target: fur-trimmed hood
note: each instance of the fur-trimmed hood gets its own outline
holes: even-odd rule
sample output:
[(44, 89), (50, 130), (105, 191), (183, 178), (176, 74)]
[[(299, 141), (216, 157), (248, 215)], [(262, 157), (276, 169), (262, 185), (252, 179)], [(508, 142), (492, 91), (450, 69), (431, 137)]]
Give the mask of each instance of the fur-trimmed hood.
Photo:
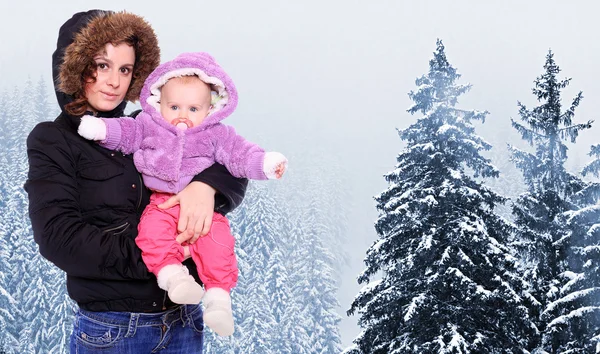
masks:
[(214, 93), (212, 103), (213, 107), (210, 111), (207, 117), (200, 126), (204, 128), (219, 122), (229, 116), (235, 110), (238, 100), (238, 96), (236, 88), (233, 82), (229, 76), (216, 62), (210, 54), (204, 52), (182, 53), (174, 59), (158, 66), (150, 75), (147, 79), (141, 92), (140, 101), (144, 112), (150, 114), (155, 121), (160, 122), (159, 124), (166, 124), (160, 113), (160, 89), (170, 78), (185, 76), (196, 75), (204, 82), (211, 85)]
[[(123, 41), (133, 36), (137, 38), (136, 58), (132, 81), (125, 97), (125, 101), (115, 109), (121, 116), (127, 101), (134, 102), (138, 100), (144, 81), (160, 62), (160, 51), (155, 33), (152, 28), (142, 17), (126, 12), (117, 12), (98, 10), (90, 10), (90, 11), (77, 13), (61, 26), (57, 43), (57, 48), (52, 57), (54, 84), (57, 97), (59, 104), (64, 112), (64, 106), (73, 100), (73, 95), (82, 88), (81, 75), (85, 68), (98, 52), (108, 43), (114, 43)], [(106, 112), (108, 116), (115, 116), (110, 112)]]

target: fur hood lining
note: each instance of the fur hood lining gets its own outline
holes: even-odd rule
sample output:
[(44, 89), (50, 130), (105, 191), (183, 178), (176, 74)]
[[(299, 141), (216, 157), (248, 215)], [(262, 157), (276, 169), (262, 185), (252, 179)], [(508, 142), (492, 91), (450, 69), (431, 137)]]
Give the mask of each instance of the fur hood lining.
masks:
[(147, 98), (147, 103), (156, 109), (157, 112), (160, 112), (160, 103), (161, 95), (160, 88), (166, 84), (170, 79), (185, 76), (197, 76), (204, 82), (212, 86), (214, 93), (215, 91), (218, 99), (212, 98), (212, 107), (209, 113), (210, 115), (218, 111), (226, 105), (228, 101), (228, 94), (223, 83), (219, 78), (210, 76), (200, 69), (194, 68), (182, 68), (174, 70), (168, 72), (151, 85), (150, 88), (151, 95)]
[(80, 30), (74, 35), (72, 43), (66, 47), (59, 72), (58, 89), (65, 94), (72, 95), (81, 90), (83, 84), (81, 76), (86, 67), (107, 43), (120, 43), (132, 37), (137, 38), (136, 60), (131, 84), (124, 100), (134, 102), (138, 100), (145, 80), (148, 76), (158, 65), (160, 61), (160, 51), (155, 33), (152, 28), (142, 17), (122, 11), (124, 12), (102, 12), (92, 19)]

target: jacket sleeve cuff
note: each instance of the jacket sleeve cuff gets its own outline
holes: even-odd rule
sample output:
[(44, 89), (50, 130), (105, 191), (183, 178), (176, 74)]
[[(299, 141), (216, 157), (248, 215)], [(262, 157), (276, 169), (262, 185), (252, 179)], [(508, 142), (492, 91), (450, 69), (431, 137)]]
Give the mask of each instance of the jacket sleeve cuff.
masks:
[(102, 119), (106, 125), (106, 138), (98, 143), (103, 147), (111, 150), (115, 150), (118, 146), (120, 142), (121, 138), (121, 126), (118, 120), (114, 119)]
[(265, 153), (263, 152), (253, 154), (248, 162), (247, 167), (247, 175), (249, 179), (258, 180), (264, 180), (268, 179), (264, 172), (264, 165)]

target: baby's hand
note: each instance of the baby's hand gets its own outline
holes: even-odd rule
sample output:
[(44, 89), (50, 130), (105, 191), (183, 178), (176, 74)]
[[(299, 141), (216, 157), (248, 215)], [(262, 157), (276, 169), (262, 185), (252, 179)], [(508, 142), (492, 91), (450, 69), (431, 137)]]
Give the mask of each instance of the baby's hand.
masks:
[(276, 152), (267, 152), (265, 155), (263, 167), (263, 171), (268, 179), (280, 179), (286, 171), (287, 167), (288, 161), (286, 157), (280, 153)]
[(89, 140), (101, 141), (106, 139), (106, 134), (107, 132), (106, 125), (102, 119), (92, 116), (86, 116), (88, 115), (82, 117), (78, 130), (79, 135)]
[(286, 163), (282, 162), (283, 163), (278, 164), (275, 169), (275, 174), (277, 179), (280, 179), (283, 175), (286, 169)]

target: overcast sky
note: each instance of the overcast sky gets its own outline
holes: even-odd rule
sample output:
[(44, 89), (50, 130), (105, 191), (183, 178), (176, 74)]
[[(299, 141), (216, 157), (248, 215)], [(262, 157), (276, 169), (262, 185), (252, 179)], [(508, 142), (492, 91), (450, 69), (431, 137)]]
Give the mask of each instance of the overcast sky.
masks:
[[(599, 84), (600, 77), (599, 6), (596, 1), (431, 1), (331, 1), (321, 0), (287, 1), (126, 1), (2, 0), (0, 7), (0, 91), (21, 85), (30, 75), (36, 82), (41, 75), (51, 84), (51, 58), (59, 28), (74, 12), (95, 8), (130, 11), (143, 16), (152, 24), (159, 38), (163, 62), (184, 51), (208, 51), (216, 58), (235, 81), (240, 97), (238, 109), (227, 122), (237, 127), (241, 134), (267, 148), (300, 157), (304, 151), (335, 152), (336, 160), (350, 174), (345, 177), (349, 199), (349, 238), (351, 263), (342, 282), (340, 314), (345, 312), (359, 288), (355, 283), (366, 249), (375, 238), (373, 224), (377, 215), (372, 197), (386, 188), (383, 174), (393, 169), (401, 146), (396, 129), (405, 127), (417, 118), (405, 112), (411, 104), (406, 93), (415, 88), (414, 79), (427, 72), (437, 37), (444, 41), (448, 58), (463, 76), (461, 83), (471, 82), (474, 88), (459, 101), (462, 108), (491, 111), (486, 124), (478, 129), (498, 149), (504, 149), (511, 118), (517, 118), (517, 99), (531, 107), (535, 102), (531, 90), (534, 78), (541, 74), (548, 49), (552, 48), (563, 75), (574, 79), (562, 99), (566, 106), (580, 89), (585, 97), (576, 113), (575, 120), (597, 119), (596, 127), (582, 134), (577, 149), (570, 150), (578, 164), (586, 162), (590, 144), (600, 143)], [(342, 325), (343, 342), (347, 346), (357, 333), (356, 318), (344, 318)], [(310, 164), (298, 165), (292, 159), (290, 173), (311, 173)]]

